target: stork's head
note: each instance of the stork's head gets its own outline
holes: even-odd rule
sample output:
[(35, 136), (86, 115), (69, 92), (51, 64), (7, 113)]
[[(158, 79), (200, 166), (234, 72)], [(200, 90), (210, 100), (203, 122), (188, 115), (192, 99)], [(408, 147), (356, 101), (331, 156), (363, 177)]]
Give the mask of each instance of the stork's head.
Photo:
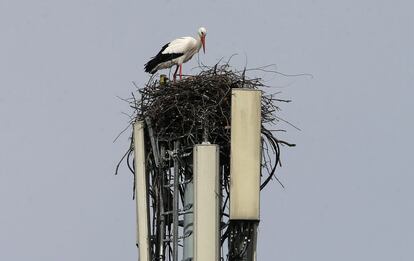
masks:
[(203, 49), (204, 54), (205, 52), (205, 38), (207, 33), (205, 28), (204, 27), (200, 27), (198, 31), (198, 34), (201, 40), (202, 45)]

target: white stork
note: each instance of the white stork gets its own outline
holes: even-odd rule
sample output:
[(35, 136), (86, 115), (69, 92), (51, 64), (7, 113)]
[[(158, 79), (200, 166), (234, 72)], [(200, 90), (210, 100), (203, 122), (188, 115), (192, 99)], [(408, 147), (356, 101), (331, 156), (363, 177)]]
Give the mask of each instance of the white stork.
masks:
[(175, 81), (178, 68), (179, 68), (180, 79), (182, 79), (182, 64), (188, 61), (192, 58), (194, 54), (198, 53), (201, 47), (203, 47), (203, 51), (205, 54), (205, 45), (206, 29), (202, 26), (198, 31), (198, 35), (196, 39), (192, 37), (182, 37), (174, 40), (164, 45), (161, 49), (158, 54), (145, 64), (145, 72), (153, 74), (157, 72), (157, 70), (169, 68), (176, 65), (176, 69), (173, 76)]

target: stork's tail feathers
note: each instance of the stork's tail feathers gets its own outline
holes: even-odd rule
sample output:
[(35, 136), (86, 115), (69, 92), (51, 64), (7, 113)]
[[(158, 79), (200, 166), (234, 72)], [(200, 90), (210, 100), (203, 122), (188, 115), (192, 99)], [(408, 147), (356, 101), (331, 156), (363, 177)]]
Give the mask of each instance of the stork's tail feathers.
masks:
[(144, 65), (145, 72), (153, 74), (156, 73), (157, 70), (155, 68), (158, 64), (158, 63), (155, 58), (153, 58)]

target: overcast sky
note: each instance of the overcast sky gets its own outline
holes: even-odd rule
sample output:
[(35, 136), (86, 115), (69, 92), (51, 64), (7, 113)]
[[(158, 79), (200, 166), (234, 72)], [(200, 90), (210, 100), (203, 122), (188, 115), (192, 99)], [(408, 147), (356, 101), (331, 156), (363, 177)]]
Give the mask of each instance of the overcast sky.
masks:
[[(268, 84), (276, 87), (268, 91), (282, 91), (281, 97), (292, 99), (294, 103), (283, 105), (282, 116), (302, 129), (298, 131), (288, 126), (283, 138), (298, 144), (296, 148), (283, 149), (283, 168), (278, 172), (287, 189), (274, 182), (262, 194), (258, 260), (282, 260), (287, 261), (414, 260), (413, 147), (414, 21), (412, 1), (269, 1), (192, 1), (38, 0), (0, 0), (0, 260), (63, 261), (102, 260), (137, 260), (135, 241), (135, 211), (132, 196), (132, 176), (124, 166), (119, 175), (114, 177), (114, 167), (128, 145), (128, 135), (122, 136), (115, 144), (111, 141), (126, 126), (128, 119), (122, 112), (130, 113), (130, 108), (116, 96), (129, 97), (134, 88), (130, 82), (145, 83), (149, 76), (143, 72), (143, 65), (166, 42), (180, 36), (195, 35), (199, 25), (208, 28), (206, 55), (200, 54), (199, 60), (208, 65), (213, 65), (221, 58), (238, 53), (231, 64), (238, 68), (276, 64), (278, 71), (285, 73), (310, 73), (315, 77), (284, 77), (251, 72), (250, 76), (264, 76)], [(183, 67), (188, 74), (198, 62), (194, 59)]]

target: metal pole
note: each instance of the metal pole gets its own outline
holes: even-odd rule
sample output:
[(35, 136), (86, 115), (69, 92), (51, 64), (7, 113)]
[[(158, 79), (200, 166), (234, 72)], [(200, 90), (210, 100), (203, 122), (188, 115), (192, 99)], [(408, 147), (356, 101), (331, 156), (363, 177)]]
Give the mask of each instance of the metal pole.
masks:
[(143, 121), (139, 121), (134, 124), (133, 139), (134, 143), (135, 171), (135, 186), (136, 204), (137, 226), (137, 244), (139, 248), (139, 261), (150, 261), (149, 227), (149, 219), (148, 196), (148, 183), (145, 162), (144, 124)]
[[(161, 179), (161, 185), (159, 186), (158, 193), (159, 202), (158, 206), (159, 216), (159, 231), (157, 231), (158, 235), (158, 260), (162, 260), (161, 261), (165, 260), (164, 249), (165, 243), (164, 245), (165, 235), (165, 222), (166, 216), (165, 218), (164, 200), (163, 195), (164, 187), (163, 187), (165, 183), (164, 180), (164, 176), (162, 176)], [(163, 174), (164, 173), (160, 174), (163, 175)]]
[(179, 195), (178, 190), (179, 190), (178, 186), (179, 176), (180, 169), (179, 171), (179, 162), (177, 158), (178, 157), (179, 143), (177, 140), (175, 143), (174, 141), (174, 177), (173, 204), (173, 259), (174, 261), (178, 261), (178, 211), (179, 203), (178, 199)]
[[(184, 216), (184, 228), (183, 257), (183, 261), (188, 261), (193, 260), (193, 223), (194, 200), (193, 193), (193, 180), (191, 176), (187, 175), (185, 179), (188, 183), (187, 182), (185, 186), (184, 197), (184, 208), (185, 212), (187, 212)], [(191, 179), (191, 182), (188, 181)]]

